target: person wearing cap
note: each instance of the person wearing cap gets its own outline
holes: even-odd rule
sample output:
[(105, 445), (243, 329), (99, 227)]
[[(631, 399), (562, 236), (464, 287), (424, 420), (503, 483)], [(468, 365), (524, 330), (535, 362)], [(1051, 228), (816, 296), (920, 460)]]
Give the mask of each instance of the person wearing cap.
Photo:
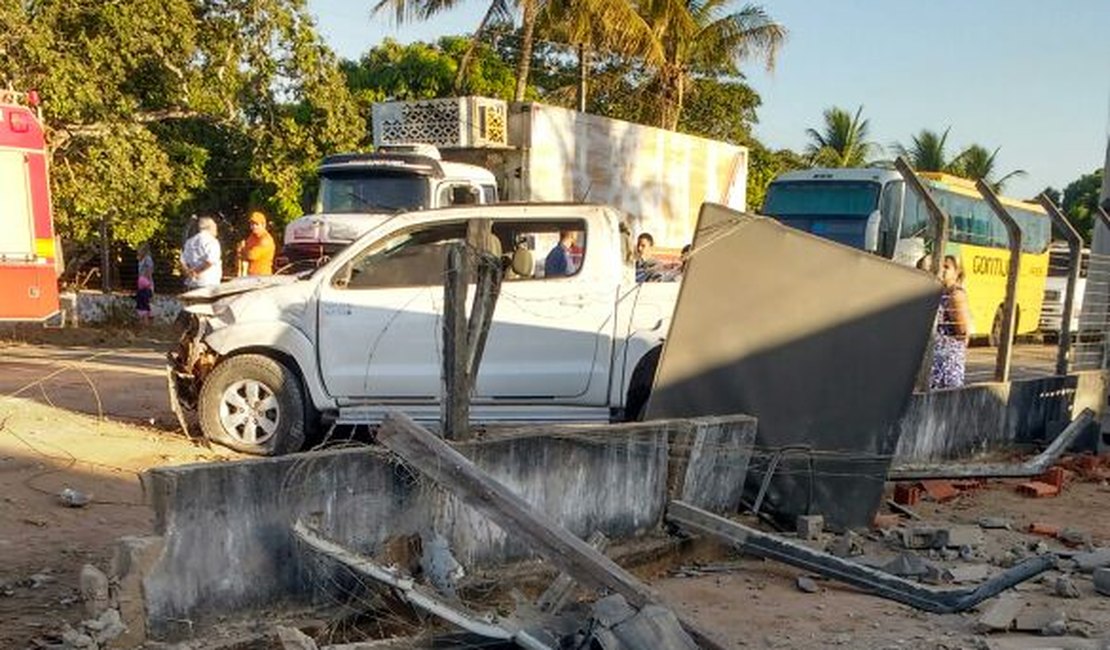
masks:
[(252, 211), (249, 217), (250, 235), (240, 243), (237, 249), (237, 268), (239, 276), (257, 276), (273, 274), (273, 263), (276, 247), (273, 238), (267, 230), (266, 218), (260, 211)]

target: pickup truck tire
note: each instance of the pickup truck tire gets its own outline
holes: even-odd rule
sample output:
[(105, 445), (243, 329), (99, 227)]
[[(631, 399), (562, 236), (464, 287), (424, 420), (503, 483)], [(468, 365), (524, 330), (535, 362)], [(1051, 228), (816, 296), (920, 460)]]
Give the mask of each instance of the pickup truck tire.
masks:
[(298, 451), (304, 444), (306, 433), (306, 409), (304, 393), (298, 376), (284, 364), (263, 355), (245, 354), (227, 359), (215, 367), (202, 384), (198, 400), (198, 418), (205, 437), (237, 451), (254, 455), (275, 456)]
[(630, 381), (624, 411), (624, 421), (629, 422), (641, 421), (645, 414), (646, 407), (651, 391), (662, 350), (662, 345), (649, 350), (640, 360), (634, 370)]

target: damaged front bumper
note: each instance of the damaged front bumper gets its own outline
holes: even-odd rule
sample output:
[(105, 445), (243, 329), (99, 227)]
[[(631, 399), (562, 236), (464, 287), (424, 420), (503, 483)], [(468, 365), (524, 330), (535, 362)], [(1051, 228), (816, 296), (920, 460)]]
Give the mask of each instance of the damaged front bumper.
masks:
[(209, 328), (206, 317), (195, 313), (183, 312), (181, 317), (185, 324), (185, 328), (175, 348), (167, 353), (166, 373), (168, 393), (170, 405), (183, 432), (190, 434), (184, 411), (196, 411), (200, 388), (204, 378), (215, 364), (215, 355), (202, 340)]

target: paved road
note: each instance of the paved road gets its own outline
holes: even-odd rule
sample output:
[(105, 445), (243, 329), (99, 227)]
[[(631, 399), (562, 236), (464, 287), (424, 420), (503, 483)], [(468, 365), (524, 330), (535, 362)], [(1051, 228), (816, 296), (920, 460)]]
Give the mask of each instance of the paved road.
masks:
[(176, 419), (169, 408), (164, 367), (164, 353), (152, 349), (124, 348), (63, 347), (40, 345), (16, 345), (0, 349), (0, 415), (4, 410), (4, 402), (10, 397), (28, 399), (69, 410), (119, 421), (156, 427), (169, 430), (177, 429)]

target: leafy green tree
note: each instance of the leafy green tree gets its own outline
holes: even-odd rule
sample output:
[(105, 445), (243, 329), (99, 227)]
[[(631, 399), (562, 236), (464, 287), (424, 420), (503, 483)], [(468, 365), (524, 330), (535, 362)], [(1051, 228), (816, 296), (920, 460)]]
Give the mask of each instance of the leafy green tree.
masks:
[(134, 0), (106, 3), (90, 0), (41, 0), (2, 5), (6, 32), (0, 35), (0, 84), (41, 91), (51, 147), (55, 209), (60, 232), (79, 246), (100, 246), (99, 230), (105, 224), (114, 237), (131, 245), (153, 236), (179, 240), (178, 226), (189, 211), (201, 206), (217, 210), (263, 207), (280, 224), (299, 213), (303, 197), (311, 190), (314, 166), (322, 154), (356, 146), (365, 129), (332, 54), (322, 44), (300, 0)]
[(869, 164), (872, 153), (879, 147), (874, 143), (867, 140), (869, 129), (869, 120), (861, 119), (863, 107), (859, 106), (854, 115), (838, 107), (832, 107), (825, 110), (823, 115), (824, 125), (820, 131), (811, 128), (806, 131), (811, 143), (806, 147), (806, 155), (814, 165), (825, 167), (860, 167)]
[(790, 171), (810, 167), (805, 157), (788, 149), (773, 151), (759, 143), (753, 141), (749, 146), (748, 178), (746, 192), (746, 201), (750, 212), (758, 212), (763, 204), (768, 186), (778, 175)]
[(1067, 185), (1063, 191), (1061, 209), (1075, 228), (1090, 242), (1092, 235), (1095, 216), (1099, 203), (1100, 192), (1103, 180), (1104, 169), (1097, 169), (1091, 173), (1084, 175)]
[(1027, 175), (1024, 170), (1014, 170), (997, 178), (996, 159), (999, 149), (997, 148), (992, 152), (977, 144), (973, 144), (961, 152), (952, 166), (955, 173), (971, 180), (984, 180), (997, 193), (1001, 193), (1006, 182), (1014, 178)]

